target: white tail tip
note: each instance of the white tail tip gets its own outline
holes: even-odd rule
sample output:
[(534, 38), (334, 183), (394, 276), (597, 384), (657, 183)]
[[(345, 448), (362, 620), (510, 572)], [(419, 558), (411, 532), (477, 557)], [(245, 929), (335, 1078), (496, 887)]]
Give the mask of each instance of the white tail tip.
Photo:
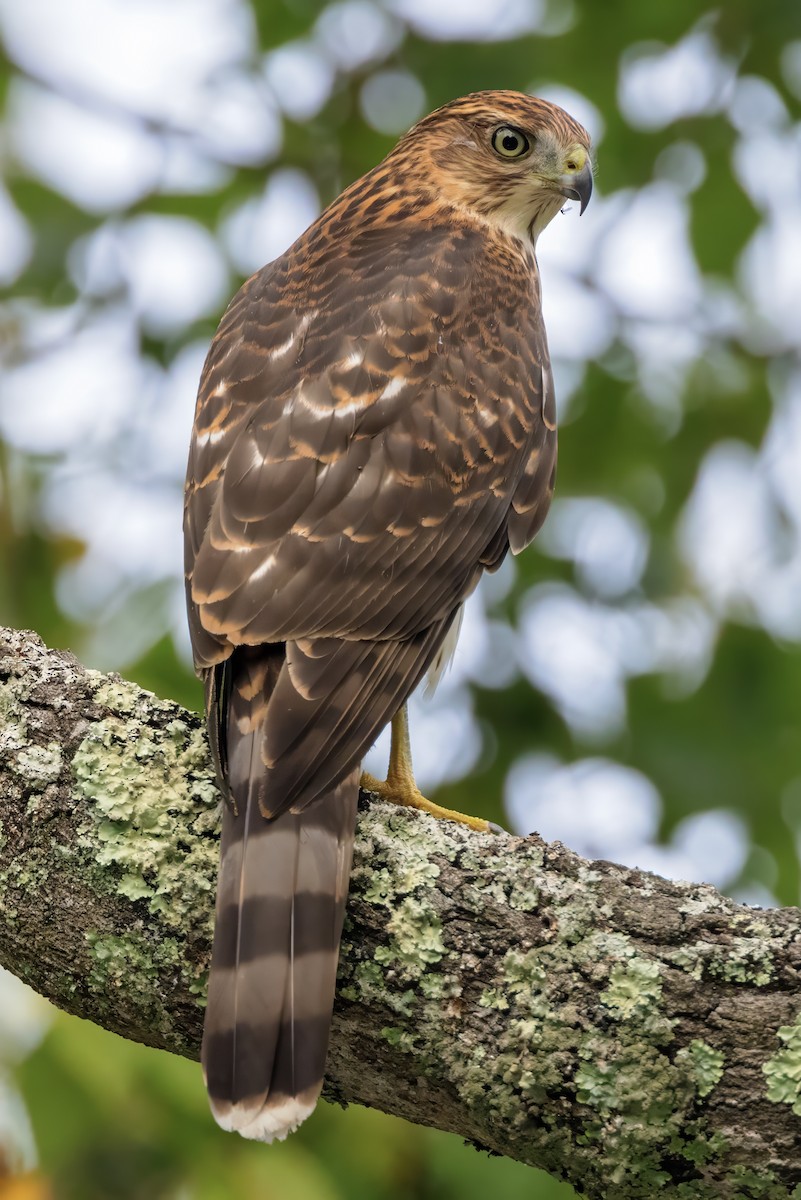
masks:
[(254, 1112), (253, 1106), (245, 1103), (230, 1106), (223, 1112), (219, 1106), (211, 1109), (218, 1126), (227, 1131), (239, 1133), (242, 1137), (267, 1143), (282, 1141), (300, 1125), (314, 1110), (317, 1094), (309, 1100), (303, 1096), (287, 1097), (276, 1103), (267, 1102), (258, 1110)]

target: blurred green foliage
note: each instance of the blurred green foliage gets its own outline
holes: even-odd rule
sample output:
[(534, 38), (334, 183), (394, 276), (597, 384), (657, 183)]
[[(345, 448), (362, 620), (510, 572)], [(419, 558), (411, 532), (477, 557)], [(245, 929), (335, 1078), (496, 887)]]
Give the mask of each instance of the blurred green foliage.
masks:
[[(220, 1133), (208, 1117), (198, 1068), (59, 1015), (41, 1046), (18, 1069), (15, 1075), (30, 1111), (42, 1164), (58, 1200), (221, 1200), (235, 1197), (330, 1200), (515, 1197), (567, 1200), (572, 1190), (525, 1168), (481, 1154), (451, 1138), (364, 1110), (325, 1107), (286, 1144), (268, 1150)], [(232, 168), (221, 185), (199, 194), (149, 194), (115, 217), (144, 213), (187, 214), (214, 232), (239, 203), (262, 191), (266, 174), (280, 164), (308, 171), (325, 202), (387, 152), (394, 140), (367, 125), (358, 101), (363, 82), (380, 66), (403, 67), (423, 83), (428, 109), (462, 93), (489, 87), (536, 89), (538, 84), (561, 85), (583, 93), (604, 116), (598, 180), (601, 193), (641, 187), (653, 179), (660, 154), (678, 141), (692, 142), (704, 156), (706, 176), (690, 198), (690, 237), (700, 270), (737, 291), (739, 259), (762, 219), (732, 165), (736, 134), (725, 112), (715, 108), (652, 128), (632, 128), (618, 108), (619, 64), (636, 46), (673, 43), (702, 27), (741, 75), (769, 80), (797, 122), (798, 101), (780, 68), (785, 47), (801, 37), (801, 9), (795, 0), (732, 0), (705, 15), (692, 0), (621, 0), (603, 5), (587, 0), (549, 0), (543, 25), (556, 31), (501, 41), (432, 41), (408, 28), (384, 62), (339, 70), (332, 93), (318, 114), (303, 124), (286, 119), (280, 161)], [(799, 722), (801, 707), (801, 649), (796, 641), (778, 642), (747, 612), (724, 620), (708, 673), (698, 688), (672, 695), (661, 675), (642, 675), (628, 685), (629, 719), (625, 729), (602, 744), (601, 753), (639, 769), (657, 786), (664, 802), (663, 835), (691, 812), (721, 806), (741, 814), (755, 844), (742, 880), (764, 884), (784, 903), (798, 902), (800, 874), (794, 831), (801, 826)], [(619, 336), (587, 372), (561, 436), (559, 496), (604, 496), (630, 506), (647, 526), (651, 541), (641, 595), (655, 603), (694, 588), (675, 545), (677, 525), (709, 448), (725, 437), (758, 447), (771, 421), (774, 372), (797, 369), (797, 347), (779, 345), (774, 352), (726, 332), (689, 368), (677, 398), (678, 418), (667, 424), (643, 397), (623, 323)], [(55, 597), (58, 573), (84, 553), (80, 541), (50, 533), (37, 505), (43, 482), (57, 462), (0, 444), (0, 622), (36, 629), (49, 644), (85, 653), (90, 630), (63, 611)], [(550, 750), (569, 762), (600, 751), (596, 740), (582, 741), (546, 698), (521, 679), (504, 691), (475, 688), (474, 701), (490, 746), (475, 775), (441, 788), (438, 801), (503, 820), (500, 795), (509, 766), (524, 752)], [(13, 362), (26, 302), (53, 309), (82, 299), (66, 265), (74, 243), (101, 222), (32, 176), (8, 157), (5, 186), (35, 233), (33, 253), (0, 313), (0, 344)], [(156, 587), (140, 597), (142, 621), (153, 620), (153, 644), (124, 673), (160, 694), (199, 708), (199, 686), (156, 618), (165, 600)], [(326, 5), (311, 0), (251, 0), (259, 53), (307, 36)], [(522, 597), (536, 584), (556, 578), (577, 587), (572, 563), (533, 551), (519, 560), (513, 588), (494, 614), (514, 624)], [(184, 345), (212, 336), (214, 320), (200, 320), (164, 338), (142, 333), (141, 354), (168, 365)], [(0, 102), (25, 67), (0, 59)], [(639, 485), (646, 472), (660, 480), (664, 503), (653, 505)], [(729, 383), (721, 383), (714, 361), (726, 361)]]

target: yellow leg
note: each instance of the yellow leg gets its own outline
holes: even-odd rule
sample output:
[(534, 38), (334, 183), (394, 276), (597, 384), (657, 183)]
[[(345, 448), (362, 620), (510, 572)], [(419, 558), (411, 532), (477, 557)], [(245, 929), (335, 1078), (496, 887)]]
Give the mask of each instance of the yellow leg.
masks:
[(414, 777), (406, 706), (404, 705), (392, 721), (389, 767), (386, 781), (381, 781), (366, 773), (361, 776), (361, 789), (392, 803), (415, 808), (441, 819), (446, 819), (462, 823), (475, 830), (485, 832), (493, 831), (497, 828), (485, 820), (442, 807), (431, 802), (420, 793)]

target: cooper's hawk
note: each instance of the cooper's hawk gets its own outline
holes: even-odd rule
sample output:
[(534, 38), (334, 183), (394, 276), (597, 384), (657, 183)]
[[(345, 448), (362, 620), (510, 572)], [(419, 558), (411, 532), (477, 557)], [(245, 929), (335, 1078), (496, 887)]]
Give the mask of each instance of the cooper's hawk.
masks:
[(189, 618), (196, 665), (205, 682), (209, 732), (225, 796), (216, 922), (202, 1058), (214, 1116), (223, 1127), (260, 1140), (282, 1138), (310, 1113), (321, 1090), (354, 834), (361, 759), (383, 727), (395, 718), (388, 791), (422, 806), (407, 751), (404, 704), (413, 689), (453, 642), (462, 605), (482, 574), (530, 543), (546, 516), (553, 488), (556, 452), (554, 395), (541, 309), (535, 240), (568, 196), (586, 207), (592, 186), (589, 137), (561, 108), (521, 94), (496, 90), (453, 101), (418, 123), (379, 166), (349, 187), (287, 251), (244, 284), (223, 318), (203, 369), (189, 459), (184, 521)]

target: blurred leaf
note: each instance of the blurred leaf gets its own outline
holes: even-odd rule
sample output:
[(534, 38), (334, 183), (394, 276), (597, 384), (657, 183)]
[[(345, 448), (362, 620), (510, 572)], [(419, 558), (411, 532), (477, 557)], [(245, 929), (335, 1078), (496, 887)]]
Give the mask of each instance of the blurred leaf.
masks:
[(47, 1180), (38, 1173), (33, 1173), (6, 1180), (0, 1179), (0, 1200), (54, 1200), (53, 1193)]

